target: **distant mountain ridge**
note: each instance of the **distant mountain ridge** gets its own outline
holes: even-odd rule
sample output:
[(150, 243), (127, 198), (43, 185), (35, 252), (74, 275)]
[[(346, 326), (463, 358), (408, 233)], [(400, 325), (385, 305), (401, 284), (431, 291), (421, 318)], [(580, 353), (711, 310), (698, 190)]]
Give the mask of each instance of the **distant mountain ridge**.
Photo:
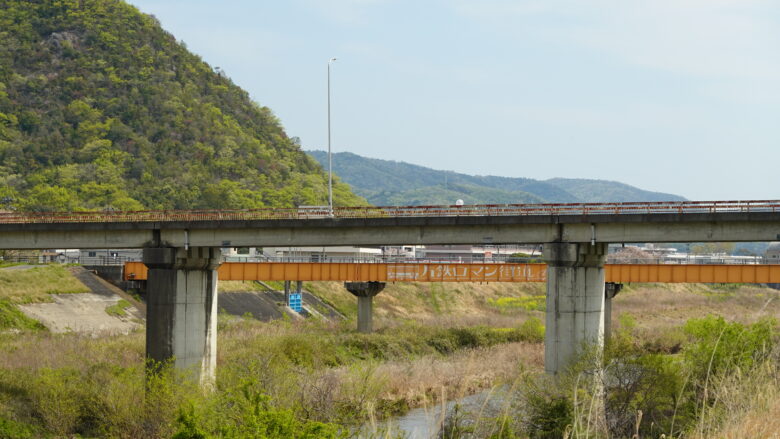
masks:
[[(557, 178), (542, 180), (493, 176), (476, 176), (448, 171), (437, 170), (403, 162), (368, 158), (347, 152), (333, 153), (333, 169), (335, 174), (352, 187), (353, 191), (375, 205), (422, 205), (451, 204), (462, 198), (466, 204), (542, 203), (661, 201), (683, 201), (687, 199), (677, 195), (648, 191), (619, 182), (600, 180)], [(316, 151), (305, 151), (327, 169), (327, 152)]]

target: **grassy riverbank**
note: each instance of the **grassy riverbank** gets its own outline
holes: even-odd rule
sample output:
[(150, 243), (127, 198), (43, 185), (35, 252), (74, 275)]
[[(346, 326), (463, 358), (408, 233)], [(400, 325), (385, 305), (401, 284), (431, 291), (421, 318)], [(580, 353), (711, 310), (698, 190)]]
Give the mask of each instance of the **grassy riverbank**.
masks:
[[(773, 353), (774, 326), (768, 319), (780, 314), (780, 301), (775, 290), (748, 286), (702, 286), (632, 285), (621, 292), (614, 304), (616, 333), (604, 363), (583, 365), (559, 388), (544, 378), (540, 292), (534, 284), (511, 289), (509, 285), (442, 285), (414, 290), (407, 285), (391, 286), (376, 298), (379, 330), (373, 334), (357, 334), (353, 322), (281, 321), (266, 323), (221, 314), (219, 324), (218, 376), (213, 392), (205, 393), (172, 371), (149, 381), (144, 380), (144, 333), (95, 338), (22, 329), (16, 334), (0, 334), (0, 437), (173, 437), (181, 438), (262, 436), (273, 437), (334, 437), (370, 419), (391, 417), (414, 407), (435, 405), (443, 398), (452, 399), (503, 383), (514, 390), (502, 413), (483, 413), (476, 424), (466, 422), (467, 415), (447, 420), (453, 437), (485, 437), (501, 432), (504, 437), (560, 437), (567, 426), (573, 438), (587, 431), (596, 438), (609, 427), (597, 423), (589, 405), (593, 372), (602, 367), (606, 376), (619, 365), (632, 365), (623, 371), (643, 371), (635, 389), (610, 394), (624, 396), (632, 420), (619, 423), (634, 426), (641, 409), (640, 437), (658, 437), (659, 432), (673, 433), (675, 437), (760, 437), (759, 421), (777, 411), (780, 392)], [(313, 284), (306, 287), (352, 317), (348, 301), (355, 299), (332, 284)], [(712, 352), (725, 353), (715, 372), (705, 373)], [(678, 411), (669, 418), (669, 398), (676, 398)], [(548, 427), (561, 434), (546, 436), (541, 433)], [(699, 320), (710, 313), (725, 317)], [(755, 436), (738, 435), (740, 430), (755, 432)], [(730, 335), (718, 339), (719, 330)], [(654, 388), (666, 389), (661, 396)]]
[[(190, 408), (204, 420), (221, 411), (215, 404), (222, 398), (232, 397), (250, 387), (255, 397), (268, 398), (269, 407), (291, 413), (297, 419), (346, 425), (375, 416), (381, 417), (396, 414), (418, 404), (433, 401), (442, 394), (442, 387), (463, 394), (516, 377), (518, 357), (530, 364), (541, 365), (540, 350), (541, 324), (536, 320), (514, 328), (464, 327), (459, 328), (404, 325), (367, 335), (359, 334), (344, 326), (313, 322), (274, 322), (269, 324), (238, 318), (220, 321), (219, 373), (215, 392), (206, 396), (191, 386), (173, 386), (168, 379), (152, 382), (156, 401), (144, 396), (143, 334), (95, 339), (78, 336), (28, 333), (1, 336), (0, 351), (0, 418), (14, 425), (30, 429), (32, 438), (39, 434), (126, 437), (156, 436), (167, 437), (186, 426), (177, 420)], [(485, 356), (494, 357), (495, 365), (491, 371), (480, 370)]]
[(90, 290), (74, 277), (65, 266), (57, 264), (33, 266), (28, 268), (18, 267), (0, 269), (0, 299), (5, 299), (13, 303), (22, 304), (52, 301), (50, 294), (61, 294), (86, 293)]
[(734, 285), (644, 285), (629, 286), (615, 301), (613, 310), (617, 318), (612, 336), (601, 356), (586, 354), (575, 365), (556, 380), (530, 372), (511, 386), (511, 391), (487, 411), (483, 405), (474, 414), (460, 410), (446, 420), (443, 427), (448, 438), (476, 438), (486, 437), (519, 438), (766, 438), (776, 437), (778, 423), (773, 415), (780, 413), (780, 356), (777, 318), (780, 312), (778, 291), (758, 286)]
[(8, 264), (0, 268), (0, 332), (37, 331), (46, 329), (41, 323), (25, 315), (17, 305), (52, 301), (50, 294), (86, 293), (90, 290), (74, 277), (65, 267), (58, 265), (27, 266), (23, 264)]

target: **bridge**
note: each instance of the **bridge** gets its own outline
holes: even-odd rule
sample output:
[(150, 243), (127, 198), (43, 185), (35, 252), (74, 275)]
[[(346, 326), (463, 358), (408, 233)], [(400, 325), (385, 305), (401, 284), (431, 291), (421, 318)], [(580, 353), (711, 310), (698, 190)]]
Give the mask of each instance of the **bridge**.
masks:
[[(547, 265), (543, 263), (502, 263), (419, 262), (411, 260), (407, 262), (383, 263), (337, 262), (228, 262), (221, 264), (217, 271), (219, 280), (259, 281), (327, 281), (352, 282), (547, 282)], [(604, 264), (605, 283), (748, 283), (757, 284), (780, 283), (780, 264), (623, 264)], [(123, 273), (124, 280), (148, 281), (148, 268), (141, 262), (125, 262)]]
[[(202, 381), (213, 380), (216, 366), (216, 286), (221, 260), (220, 247), (371, 245), (495, 244), (542, 243), (547, 295), (545, 369), (557, 374), (575, 355), (583, 341), (600, 342), (605, 337), (605, 315), (610, 306), (611, 293), (605, 290), (605, 262), (608, 243), (780, 241), (780, 200), (747, 201), (625, 203), (337, 208), (331, 210), (311, 208), (214, 211), (87, 212), (72, 213), (0, 214), (0, 249), (105, 248), (143, 248), (143, 262), (148, 268), (147, 357), (157, 360), (174, 359), (176, 367), (196, 369)], [(381, 281), (350, 282), (345, 286), (359, 298), (359, 310), (384, 286)]]

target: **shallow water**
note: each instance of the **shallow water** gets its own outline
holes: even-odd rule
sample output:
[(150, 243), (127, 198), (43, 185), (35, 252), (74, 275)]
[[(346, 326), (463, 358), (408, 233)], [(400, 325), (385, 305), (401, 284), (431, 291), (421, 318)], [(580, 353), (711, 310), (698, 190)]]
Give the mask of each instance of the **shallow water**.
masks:
[[(391, 433), (388, 437), (397, 437), (399, 432), (405, 437), (411, 439), (425, 439), (436, 438), (440, 428), (447, 415), (451, 414), (456, 404), (463, 413), (481, 413), (488, 410), (493, 411), (504, 404), (507, 399), (506, 391), (502, 389), (490, 389), (458, 399), (448, 401), (444, 406), (444, 411), (441, 403), (433, 407), (424, 407), (411, 410), (405, 414), (379, 425), (379, 430)], [(366, 433), (360, 437), (377, 437)], [(371, 427), (363, 430), (372, 431)], [(386, 437), (383, 433), (379, 437)]]

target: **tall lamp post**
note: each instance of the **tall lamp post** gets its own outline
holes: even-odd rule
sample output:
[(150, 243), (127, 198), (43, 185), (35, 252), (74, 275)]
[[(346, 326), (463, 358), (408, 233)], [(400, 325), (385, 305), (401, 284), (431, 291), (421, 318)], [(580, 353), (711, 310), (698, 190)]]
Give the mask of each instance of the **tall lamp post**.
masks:
[(332, 176), (332, 165), (331, 142), (331, 112), (330, 95), (331, 97), (330, 88), (331, 64), (337, 60), (335, 57), (328, 60), (327, 69), (327, 112), (328, 134), (328, 174), (329, 172), (328, 181), (329, 207), (329, 212), (332, 217), (333, 214), (333, 199)]

